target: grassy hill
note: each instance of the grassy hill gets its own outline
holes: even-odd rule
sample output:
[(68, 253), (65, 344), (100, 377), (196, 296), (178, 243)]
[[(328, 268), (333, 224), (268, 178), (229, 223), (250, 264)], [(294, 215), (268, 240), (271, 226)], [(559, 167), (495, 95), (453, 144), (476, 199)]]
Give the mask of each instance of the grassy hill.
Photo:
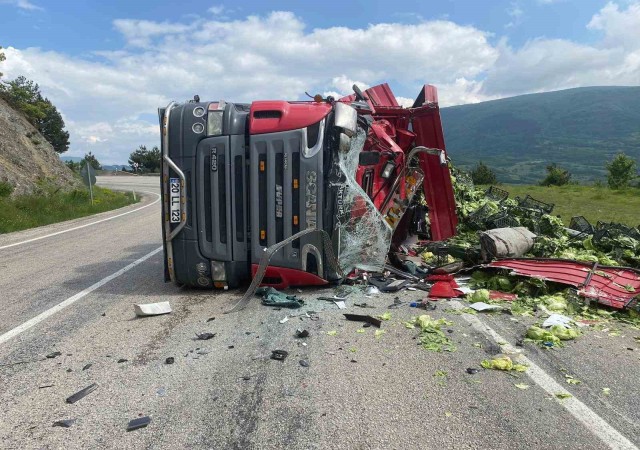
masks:
[(622, 150), (640, 162), (640, 87), (587, 87), (545, 93), (525, 95), (481, 103), (444, 108), (441, 112), (448, 152), (453, 161), (462, 168), (468, 169), (481, 160), (494, 169), (500, 181), (508, 183), (535, 183), (544, 177), (546, 165), (553, 162), (569, 170), (578, 181), (590, 181), (606, 178), (605, 162)]

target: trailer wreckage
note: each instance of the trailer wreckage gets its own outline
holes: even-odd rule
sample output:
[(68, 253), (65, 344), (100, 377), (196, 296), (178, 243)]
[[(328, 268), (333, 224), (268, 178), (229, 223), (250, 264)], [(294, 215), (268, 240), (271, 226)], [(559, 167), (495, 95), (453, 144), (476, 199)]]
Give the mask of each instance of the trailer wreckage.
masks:
[[(570, 285), (578, 296), (620, 309), (635, 308), (640, 291), (640, 230), (617, 224), (591, 224), (577, 216), (567, 229), (552, 213), (553, 206), (529, 197), (509, 200), (507, 191), (494, 187), (482, 192), (474, 188), (466, 176), (448, 163), (435, 86), (425, 85), (411, 108), (401, 107), (387, 84), (382, 84), (339, 99), (316, 97), (311, 101), (255, 101), (250, 104), (195, 100), (180, 104), (172, 103), (159, 110), (162, 141), (162, 203), (165, 280), (194, 288), (233, 288), (252, 280), (246, 295), (233, 310), (242, 309), (259, 285), (275, 288), (363, 282), (388, 292), (410, 286), (429, 291), (432, 298), (464, 295), (450, 273), (473, 267), (483, 272), (475, 272), (471, 287), (488, 292), (486, 300), (552, 294), (534, 281), (554, 283), (554, 293)], [(509, 277), (531, 277), (533, 284), (512, 283)]]

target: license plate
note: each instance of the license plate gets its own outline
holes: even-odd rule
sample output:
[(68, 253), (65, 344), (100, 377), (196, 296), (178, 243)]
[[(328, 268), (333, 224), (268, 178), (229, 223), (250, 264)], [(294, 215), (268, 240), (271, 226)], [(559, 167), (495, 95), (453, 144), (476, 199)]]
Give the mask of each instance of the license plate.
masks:
[(169, 197), (170, 215), (170, 223), (180, 223), (181, 219), (181, 186), (179, 178), (170, 178), (170, 193)]

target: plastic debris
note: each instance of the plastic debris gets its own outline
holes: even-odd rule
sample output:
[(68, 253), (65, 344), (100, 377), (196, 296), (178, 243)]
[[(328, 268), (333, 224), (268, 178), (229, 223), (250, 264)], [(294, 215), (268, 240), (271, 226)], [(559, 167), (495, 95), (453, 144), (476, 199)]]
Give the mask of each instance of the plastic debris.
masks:
[(67, 419), (63, 420), (60, 420), (53, 422), (52, 426), (55, 427), (61, 427), (68, 428), (72, 426), (77, 420), (78, 419)]
[(296, 337), (299, 338), (305, 338), (309, 336), (309, 332), (308, 330), (298, 329), (296, 331)]
[(339, 333), (335, 330), (332, 330), (327, 332), (327, 335), (331, 336), (335, 336)]
[(197, 333), (196, 335), (198, 340), (209, 340), (216, 336), (217, 333), (203, 332), (205, 333)]
[(268, 306), (295, 308), (299, 308), (304, 305), (304, 301), (296, 296), (294, 295), (288, 295), (277, 290), (272, 287), (258, 287), (255, 292), (256, 295), (262, 296), (262, 304)]
[(345, 313), (344, 316), (347, 320), (352, 321), (364, 322), (367, 324), (373, 325), (380, 328), (381, 324), (381, 320), (368, 315), (350, 314)]
[(466, 373), (473, 375), (473, 374), (477, 374), (479, 371), (479, 369), (475, 368), (467, 368), (466, 371)]
[(173, 357), (167, 357), (165, 360), (165, 364), (169, 365), (174, 363), (175, 362), (175, 358)]
[(531, 386), (524, 383), (515, 383), (514, 385), (518, 388), (524, 390), (531, 388), (529, 387)]
[(502, 308), (500, 306), (496, 305), (487, 304), (487, 303), (479, 301), (471, 304), (470, 307), (471, 308), (475, 310), (480, 312), (485, 311), (494, 311), (499, 310)]
[(376, 295), (380, 294), (380, 291), (377, 286), (369, 285), (365, 290), (365, 295)]
[(271, 355), (271, 359), (277, 360), (279, 361), (283, 361), (287, 358), (288, 354), (288, 352), (283, 350), (273, 350)]
[(84, 366), (83, 367), (81, 370), (84, 371), (89, 369), (92, 365), (92, 363), (89, 363)]
[(98, 388), (98, 386), (95, 382), (87, 387), (77, 392), (66, 399), (66, 402), (72, 404), (80, 400)]
[(172, 312), (172, 310), (169, 302), (157, 302), (159, 303), (143, 304), (134, 304), (134, 310), (137, 317), (143, 317), (168, 314)]
[(51, 359), (55, 358), (62, 355), (62, 353), (58, 351), (55, 351), (46, 355), (46, 358)]
[(128, 359), (123, 358), (119, 358), (121, 359), (118, 359), (117, 363), (121, 363), (128, 362)]
[(127, 431), (132, 431), (137, 429), (146, 427), (151, 422), (151, 418), (149, 416), (146, 416), (138, 418), (131, 420), (128, 424), (126, 432)]
[(572, 319), (564, 315), (554, 313), (549, 316), (542, 324), (542, 328), (548, 328), (555, 325), (559, 325), (565, 328), (570, 328), (570, 323), (571, 325)]
[(610, 388), (605, 388), (607, 387), (603, 388), (602, 387), (602, 391), (603, 395), (610, 395)]
[(512, 371), (525, 372), (528, 367), (522, 364), (514, 364), (509, 356), (499, 356), (501, 357), (496, 357), (490, 360), (484, 360), (481, 362), (481, 366), (486, 369), (498, 370), (505, 371)]
[(278, 322), (281, 324), (285, 324), (284, 323), (288, 322), (289, 318), (290, 317), (286, 316)]
[(385, 330), (379, 329), (380, 330), (376, 330), (374, 336), (375, 334), (375, 338), (377, 339), (381, 338), (384, 333), (385, 335)]
[(382, 314), (377, 316), (376, 317), (382, 320), (387, 321), (391, 319), (392, 317), (391, 313), (387, 312), (386, 312)]
[(337, 300), (333, 302), (339, 309), (346, 309), (346, 305), (344, 301), (340, 300)]
[(300, 366), (305, 367), (309, 367), (309, 361), (305, 360), (300, 360), (299, 362)]
[(555, 393), (555, 397), (561, 400), (569, 398), (573, 397), (572, 396), (572, 395), (568, 393)]

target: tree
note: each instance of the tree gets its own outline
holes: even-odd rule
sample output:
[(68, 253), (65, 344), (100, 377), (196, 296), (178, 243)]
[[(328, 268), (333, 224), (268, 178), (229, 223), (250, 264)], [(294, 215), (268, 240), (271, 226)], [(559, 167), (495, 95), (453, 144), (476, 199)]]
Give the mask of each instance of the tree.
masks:
[(93, 170), (101, 170), (101, 165), (95, 156), (96, 155), (93, 155), (91, 151), (89, 151), (81, 162), (81, 167), (84, 167), (88, 162)]
[(82, 164), (79, 162), (75, 162), (71, 160), (67, 160), (66, 162), (65, 160), (65, 165), (70, 169), (75, 172), (79, 172), (81, 170)]
[(554, 163), (546, 167), (547, 172), (547, 176), (539, 183), (542, 186), (561, 186), (569, 184), (571, 178), (571, 174), (568, 170), (560, 168)]
[[(0, 46), (0, 62), (2, 62), (6, 60), (6, 57), (3, 51), (2, 50), (2, 46)], [(3, 75), (2, 71), (1, 73), (0, 71), (0, 77), (4, 76)]]
[(0, 83), (0, 95), (13, 107), (19, 111), (26, 117), (28, 121), (34, 125), (43, 136), (53, 147), (57, 153), (62, 153), (68, 150), (69, 144), (69, 133), (64, 129), (65, 125), (61, 115), (55, 106), (47, 98), (43, 98), (40, 92), (38, 84), (25, 78), (23, 75), (14, 80)]
[(496, 176), (492, 169), (491, 169), (486, 165), (482, 162), (479, 162), (474, 168), (471, 172), (472, 182), (477, 185), (483, 185), (496, 184), (497, 182)]
[(611, 189), (622, 189), (628, 187), (633, 180), (637, 177), (637, 168), (636, 161), (632, 158), (628, 157), (625, 153), (621, 152), (614, 157), (614, 159), (606, 164), (608, 172), (607, 180), (608, 184)]
[(133, 168), (136, 163), (138, 166), (138, 170), (142, 172), (159, 172), (160, 168), (160, 149), (155, 145), (150, 151), (144, 145), (140, 145), (138, 149), (131, 153), (128, 162)]

